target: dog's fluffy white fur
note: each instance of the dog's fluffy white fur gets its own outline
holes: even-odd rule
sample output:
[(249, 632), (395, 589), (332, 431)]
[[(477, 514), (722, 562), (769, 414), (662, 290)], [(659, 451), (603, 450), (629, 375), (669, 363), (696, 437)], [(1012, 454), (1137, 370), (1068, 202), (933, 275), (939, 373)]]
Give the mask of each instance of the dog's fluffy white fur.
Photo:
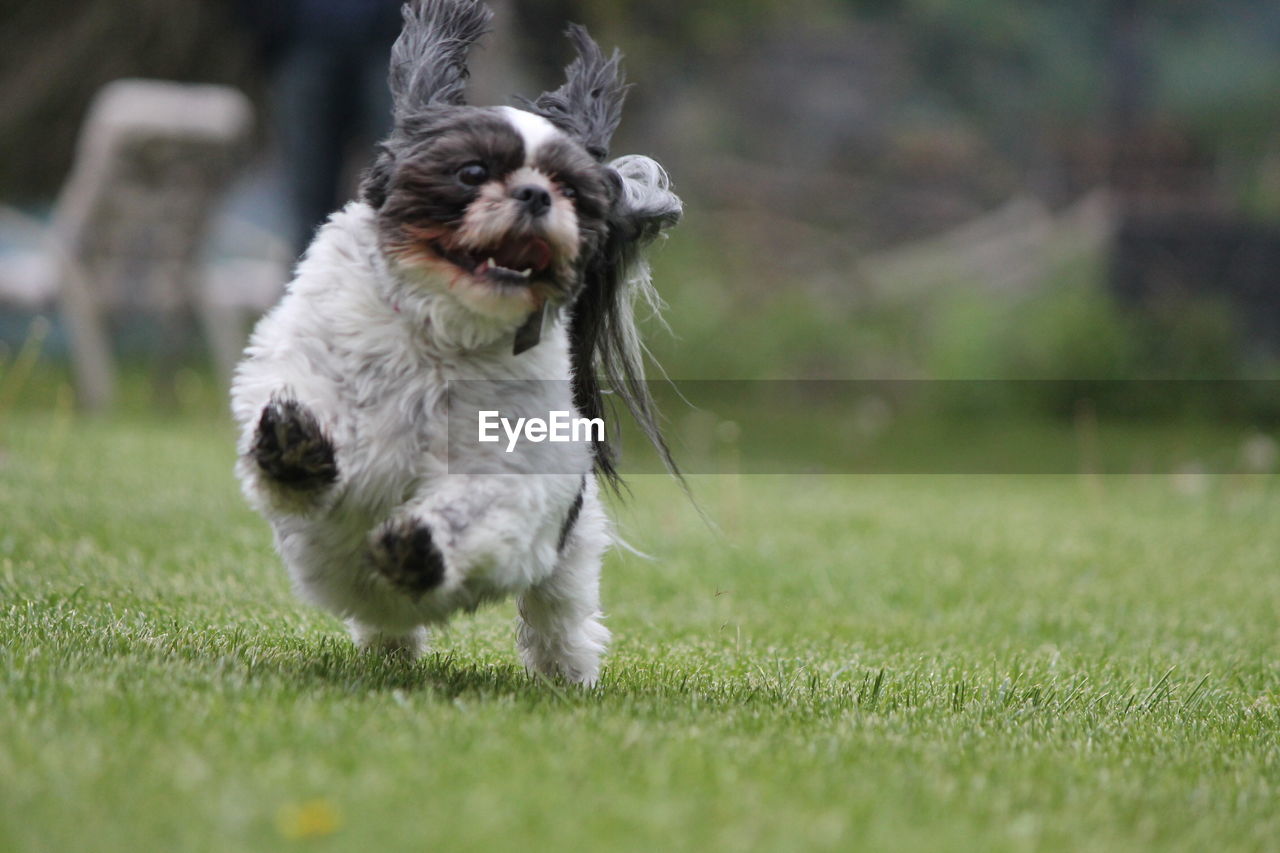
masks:
[[(302, 596), (345, 619), (360, 648), (420, 654), (430, 627), (493, 598), (519, 596), (518, 648), (528, 669), (587, 685), (596, 682), (609, 633), (602, 623), (598, 572), (612, 536), (595, 475), (615, 476), (604, 443), (548, 446), (506, 455), (501, 443), (449, 442), (449, 408), (468, 392), (455, 380), (504, 380), (503, 410), (528, 413), (595, 409), (601, 404), (594, 365), (631, 380), (636, 351), (627, 291), (648, 293), (637, 250), (679, 217), (679, 205), (657, 163), (635, 156), (604, 163), (603, 147), (616, 124), (623, 88), (615, 57), (606, 60), (582, 30), (570, 31), (581, 51), (565, 87), (522, 110), (461, 108), (462, 53), (487, 24), (487, 10), (471, 0), (425, 0), (405, 6), (406, 29), (393, 54), (391, 79), (399, 124), (357, 200), (323, 224), (280, 304), (259, 322), (234, 379), (231, 404), (240, 432), (237, 472), (250, 503), (270, 521), (278, 550)], [(505, 183), (498, 174), (431, 172), (444, 157), (431, 143), (451, 136), (481, 150), (475, 139), (503, 138), (526, 158)], [(501, 248), (543, 269), (543, 305), (509, 271), (459, 257), (474, 222), (494, 229)], [(582, 191), (600, 195), (583, 209), (536, 158), (548, 146), (588, 171)], [(437, 200), (419, 198), (424, 173), (459, 197), (459, 226), (420, 225)], [(550, 309), (540, 341), (522, 349), (518, 336), (545, 305)], [(530, 182), (550, 193), (532, 213), (511, 207)], [(635, 401), (621, 394), (649, 429), (647, 398)], [(592, 297), (580, 313), (573, 306), (583, 292)], [(514, 143), (502, 122), (521, 136)]]
[[(609, 633), (600, 621), (599, 566), (610, 536), (587, 449), (579, 446), (579, 473), (537, 474), (538, 457), (523, 453), (503, 459), (500, 444), (455, 443), (454, 453), (491, 453), (498, 471), (519, 463), (529, 468), (498, 475), (448, 474), (449, 464), (476, 471), (483, 461), (448, 457), (446, 381), (489, 379), (565, 380), (569, 374), (569, 346), (563, 326), (554, 326), (537, 347), (516, 356), (510, 350), (510, 324), (487, 320), (463, 307), (446, 292), (390, 272), (381, 252), (371, 207), (355, 201), (330, 219), (306, 254), (284, 300), (257, 327), (233, 385), (233, 413), (242, 430), (237, 471), (249, 500), (273, 525), (277, 546), (301, 594), (347, 619), (354, 639), (363, 647), (421, 651), (427, 626), (490, 599), (520, 593), (519, 647), (527, 667), (581, 682), (594, 682)], [(293, 398), (314, 414), (334, 444), (339, 481), (314, 495), (274, 482), (258, 465), (251, 451), (260, 414), (273, 397)], [(415, 602), (369, 565), (370, 534), (395, 515), (407, 515), (428, 524), (444, 559), (445, 577), (434, 591)], [(514, 409), (573, 411), (568, 382), (516, 382), (512, 390), (546, 398), (506, 401)], [(582, 507), (562, 549), (556, 548), (560, 531), (585, 480)]]

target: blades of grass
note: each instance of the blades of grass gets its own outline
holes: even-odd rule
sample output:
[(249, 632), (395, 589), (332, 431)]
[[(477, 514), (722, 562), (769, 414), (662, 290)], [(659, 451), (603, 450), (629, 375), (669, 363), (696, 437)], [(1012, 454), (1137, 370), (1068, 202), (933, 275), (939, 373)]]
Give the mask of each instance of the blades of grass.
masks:
[(1058, 706), (1060, 710), (1068, 710), (1076, 698), (1080, 696), (1089, 680), (1088, 676), (1086, 675), (1079, 679), (1068, 695), (1061, 700)]
[(1190, 707), (1192, 702), (1200, 693), (1204, 686), (1210, 678), (1210, 674), (1206, 673), (1199, 681), (1188, 696), (1184, 699), (1179, 707), (1179, 711), (1186, 710)]
[(28, 334), (9, 368), (0, 373), (0, 426), (22, 389), (26, 384), (39, 358), (44, 342), (52, 328), (50, 321), (42, 316), (37, 316), (30, 324)]
[(1176, 664), (1167, 670), (1160, 679), (1150, 690), (1139, 705), (1139, 710), (1144, 711), (1150, 710), (1159, 697), (1158, 694), (1168, 681), (1172, 673), (1176, 668)]

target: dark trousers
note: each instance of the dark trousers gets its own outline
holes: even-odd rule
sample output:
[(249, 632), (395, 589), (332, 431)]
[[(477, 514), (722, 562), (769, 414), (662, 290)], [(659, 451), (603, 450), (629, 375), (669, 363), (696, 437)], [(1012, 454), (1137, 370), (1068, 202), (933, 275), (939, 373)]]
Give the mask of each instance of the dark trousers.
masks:
[(274, 80), (274, 117), (290, 205), (294, 221), (293, 240), (299, 254), (307, 247), (317, 227), (352, 195), (351, 175), (372, 162), (373, 144), (387, 134), (391, 126), (391, 103), (386, 80), (390, 41), (366, 36), (347, 40), (331, 37), (296, 39), (281, 56)]

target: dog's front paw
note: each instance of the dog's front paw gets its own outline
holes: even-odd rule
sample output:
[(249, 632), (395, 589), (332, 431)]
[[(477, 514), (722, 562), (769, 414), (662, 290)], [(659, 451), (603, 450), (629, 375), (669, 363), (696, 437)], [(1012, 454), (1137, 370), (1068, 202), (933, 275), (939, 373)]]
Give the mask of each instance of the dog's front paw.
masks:
[(391, 519), (376, 528), (370, 536), (369, 551), (375, 569), (399, 590), (416, 599), (441, 584), (445, 576), (444, 558), (434, 541), (428, 527), (420, 521), (407, 517)]
[(260, 469), (275, 482), (296, 490), (315, 490), (335, 482), (338, 475), (333, 444), (323, 431), (314, 415), (303, 405), (293, 400), (274, 398), (263, 410), (256, 431), (251, 451), (253, 457)]

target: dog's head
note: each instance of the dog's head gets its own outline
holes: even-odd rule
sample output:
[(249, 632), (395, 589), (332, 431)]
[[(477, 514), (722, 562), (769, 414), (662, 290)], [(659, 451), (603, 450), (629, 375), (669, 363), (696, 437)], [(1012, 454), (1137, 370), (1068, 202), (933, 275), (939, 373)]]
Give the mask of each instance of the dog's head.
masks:
[[(681, 206), (662, 168), (650, 158), (635, 155), (608, 161), (609, 144), (620, 120), (626, 89), (617, 52), (607, 57), (582, 27), (569, 26), (568, 35), (577, 51), (562, 87), (514, 107), (477, 107), (465, 105), (466, 57), (471, 46), (488, 28), (492, 12), (475, 0), (414, 0), (403, 7), (404, 28), (392, 51), (389, 81), (395, 105), (395, 127), (362, 185), (362, 198), (376, 209), (383, 252), (420, 287), (433, 288), (471, 312), (509, 330), (516, 354), (536, 344), (546, 315), (567, 322), (572, 353), (575, 403), (589, 418), (604, 414), (598, 370), (669, 461), (643, 381), (642, 352), (634, 326), (630, 303), (637, 296), (657, 305), (640, 251), (680, 218)], [(615, 477), (607, 446), (599, 446), (596, 461), (605, 475)]]
[(522, 321), (548, 304), (559, 305), (578, 293), (586, 261), (599, 252), (609, 228), (608, 219), (618, 194), (616, 175), (591, 157), (580, 144), (541, 116), (508, 107), (487, 109), (460, 107), (434, 109), (416, 119), (414, 130), (394, 152), (378, 214), (384, 250), (402, 266), (435, 273), (423, 279), (446, 284), (450, 293), (469, 309), (496, 320)]
[[(518, 108), (467, 106), (464, 101), (466, 51), (486, 29), (492, 13), (474, 0), (424, 0), (404, 6), (405, 27), (393, 50), (390, 80), (397, 124), (362, 186), (362, 196), (376, 208), (384, 251), (403, 268), (425, 272), (422, 285), (441, 287), (471, 312), (518, 326), (534, 315), (569, 304), (583, 290), (611, 244), (648, 239), (679, 217), (680, 205), (659, 168), (642, 177), (606, 162), (609, 141), (620, 119), (625, 91), (617, 54), (607, 58), (581, 27), (569, 28), (579, 56), (568, 68), (566, 85)], [(653, 185), (641, 191), (626, 184), (648, 179)]]

